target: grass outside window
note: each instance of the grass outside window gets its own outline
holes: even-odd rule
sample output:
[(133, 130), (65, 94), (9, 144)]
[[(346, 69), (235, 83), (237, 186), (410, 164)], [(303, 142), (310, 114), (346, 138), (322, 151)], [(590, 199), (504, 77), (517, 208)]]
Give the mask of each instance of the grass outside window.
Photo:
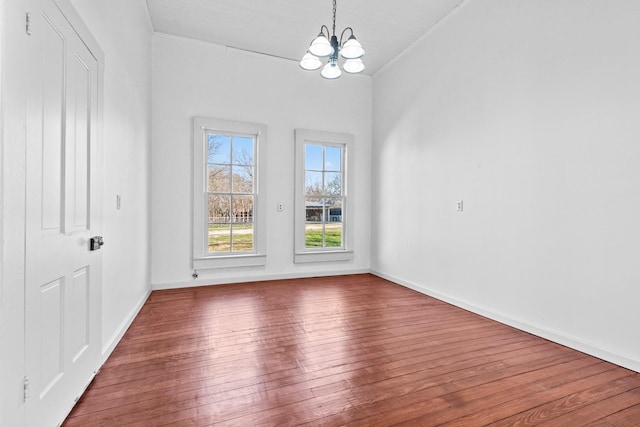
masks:
[(236, 223), (232, 224), (209, 224), (208, 231), (208, 250), (210, 253), (231, 252), (232, 247), (231, 243), (233, 243), (233, 252), (252, 252), (254, 249), (254, 230), (253, 223)]
[[(326, 223), (324, 226), (325, 247), (333, 247), (337, 248), (342, 247), (343, 243), (342, 234), (343, 236), (342, 227), (342, 223)], [(305, 247), (316, 247), (320, 248), (323, 247), (323, 223), (307, 223), (305, 227)]]

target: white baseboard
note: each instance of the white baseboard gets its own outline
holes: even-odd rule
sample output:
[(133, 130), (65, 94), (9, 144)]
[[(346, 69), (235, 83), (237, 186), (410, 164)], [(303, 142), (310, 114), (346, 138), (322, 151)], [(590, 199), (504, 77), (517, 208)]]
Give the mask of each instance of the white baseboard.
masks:
[(106, 361), (126, 332), (151, 294), (151, 290), (148, 290), (139, 300), (135, 306), (121, 323), (114, 334), (112, 336), (107, 342), (103, 344), (102, 351), (102, 365)]
[(250, 276), (234, 277), (227, 277), (215, 278), (208, 276), (190, 281), (156, 283), (152, 283), (152, 290), (160, 290), (185, 288), (201, 286), (225, 284), (248, 282), (276, 280), (295, 279), (301, 278), (318, 277), (358, 274), (365, 274), (371, 271), (367, 268), (365, 269), (353, 269), (337, 270), (329, 272), (325, 271), (302, 272), (297, 272), (281, 274), (271, 274)]
[(558, 331), (554, 331), (512, 318), (438, 292), (422, 285), (403, 280), (376, 270), (371, 269), (370, 273), (382, 278), (466, 310), (501, 323), (532, 334), (548, 340), (604, 360), (640, 373), (640, 361), (605, 349), (576, 337), (570, 336)]

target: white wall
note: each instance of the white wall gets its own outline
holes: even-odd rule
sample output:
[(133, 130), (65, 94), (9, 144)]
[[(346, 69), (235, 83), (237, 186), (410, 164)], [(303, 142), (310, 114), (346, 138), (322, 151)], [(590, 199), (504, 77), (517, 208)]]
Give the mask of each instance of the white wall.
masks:
[[(153, 73), (152, 221), (152, 283), (155, 288), (264, 279), (368, 271), (370, 255), (370, 221), (371, 77), (363, 75), (342, 77), (337, 81), (326, 81), (315, 72), (303, 72), (295, 62), (238, 51), (217, 45), (159, 34), (154, 35)], [(192, 118), (197, 116), (261, 123), (267, 125), (267, 266), (260, 268), (217, 270), (199, 270), (199, 280), (192, 280), (191, 242)], [(355, 135), (355, 259), (351, 262), (299, 265), (293, 264), (294, 128), (300, 128), (349, 133)], [(285, 204), (284, 212), (276, 212), (279, 200)]]
[[(484, 0), (467, 2), (409, 50), (374, 77), (374, 124), (373, 189), (373, 228), (372, 269), (377, 273), (474, 310), (640, 371), (640, 268), (640, 187), (640, 3), (635, 0)], [(464, 212), (456, 212), (456, 200), (464, 200)]]
[[(109, 353), (150, 291), (149, 208), (150, 143), (151, 139), (151, 52), (152, 28), (144, 0), (71, 0), (74, 6), (105, 53), (104, 80), (103, 129), (104, 164), (104, 234), (105, 242), (103, 257), (103, 353)], [(116, 210), (116, 195), (121, 195), (121, 210)]]

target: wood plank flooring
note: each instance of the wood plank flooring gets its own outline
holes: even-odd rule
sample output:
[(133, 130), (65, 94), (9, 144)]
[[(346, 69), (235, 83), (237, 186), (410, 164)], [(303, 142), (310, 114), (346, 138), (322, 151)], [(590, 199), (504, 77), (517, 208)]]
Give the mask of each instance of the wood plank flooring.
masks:
[(365, 273), (360, 275), (225, 285), (153, 292), (128, 331), (63, 426), (341, 426), (387, 426), (392, 425), (423, 426), (539, 425), (550, 426), (640, 426), (640, 378), (639, 374), (492, 321)]

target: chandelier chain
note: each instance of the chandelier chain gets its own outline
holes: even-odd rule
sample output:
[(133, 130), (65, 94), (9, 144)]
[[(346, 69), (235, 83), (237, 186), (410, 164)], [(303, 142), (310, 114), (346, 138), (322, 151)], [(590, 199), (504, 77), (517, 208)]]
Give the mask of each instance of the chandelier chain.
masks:
[(336, 20), (337, 4), (337, 0), (333, 0), (333, 11), (332, 9), (333, 15), (333, 35), (337, 34), (336, 33)]

